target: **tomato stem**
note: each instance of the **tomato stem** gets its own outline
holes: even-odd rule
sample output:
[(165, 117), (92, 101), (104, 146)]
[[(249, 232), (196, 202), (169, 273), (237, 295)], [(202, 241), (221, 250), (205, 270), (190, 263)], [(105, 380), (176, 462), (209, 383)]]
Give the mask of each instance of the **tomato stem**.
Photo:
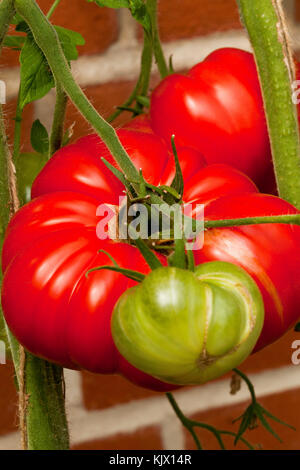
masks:
[(287, 224), (291, 224), (300, 225), (300, 214), (289, 214), (285, 215), (268, 216), (254, 217), (250, 217), (234, 219), (214, 220), (204, 221), (204, 229), (218, 228), (227, 227), (244, 226), (248, 225), (271, 224), (278, 223)]
[(141, 58), (141, 68), (139, 77), (135, 87), (132, 93), (128, 99), (124, 102), (122, 106), (119, 106), (117, 110), (108, 118), (108, 122), (114, 121), (122, 112), (125, 108), (131, 106), (136, 100), (136, 114), (140, 114), (143, 110), (144, 106), (140, 104), (140, 103), (137, 99), (138, 96), (143, 97), (147, 97), (149, 87), (150, 77), (152, 65), (152, 56), (153, 54), (152, 45), (148, 34), (144, 30), (144, 41), (143, 50)]
[(51, 7), (50, 8), (47, 14), (47, 18), (50, 19), (56, 9), (61, 1), (62, 0), (55, 0)]
[[(206, 430), (212, 433), (215, 437), (219, 445), (222, 450), (226, 450), (222, 437), (222, 435), (228, 435), (236, 438), (236, 433), (224, 430), (220, 430), (208, 424), (190, 419), (186, 416), (184, 414), (180, 408), (173, 394), (169, 392), (166, 395), (176, 415), (181, 422), (184, 427), (186, 428), (193, 438), (196, 445), (197, 450), (202, 450), (203, 448), (195, 431), (195, 428), (201, 428)], [(245, 439), (241, 435), (240, 439), (250, 450), (254, 449), (252, 445)]]
[(21, 140), (22, 118), (23, 120), (23, 110), (20, 105), (20, 89), (19, 89), (17, 101), (17, 105), (15, 117), (14, 137), (13, 156), (13, 162), (15, 163), (17, 159), (20, 152)]
[(279, 195), (300, 209), (300, 169), (299, 146), (299, 135), (296, 105), (292, 101), (292, 86), (295, 79), (295, 68), (286, 30), (284, 14), (279, 0), (237, 0), (240, 10), (241, 18), (247, 30), (253, 47), (259, 75), (267, 118), (274, 166)]
[[(64, 449), (68, 448), (69, 443), (66, 416), (64, 408), (64, 396), (63, 389), (62, 368), (32, 356), (21, 347), (6, 326), (7, 336), (9, 341), (17, 379), (17, 385), (19, 393), (19, 410), (20, 426), (22, 434), (22, 449), (39, 449), (44, 450)], [(6, 227), (11, 217), (19, 208), (16, 185), (16, 177), (7, 140), (2, 107), (0, 103), (0, 186), (1, 202), (0, 206), (1, 224), (1, 246)], [(13, 0), (3, 0), (0, 4), (0, 53), (7, 30), (15, 12)], [(15, 142), (15, 153), (18, 153), (21, 127), (17, 129), (17, 134)], [(2, 281), (2, 270), (0, 276)]]
[(152, 38), (153, 48), (155, 59), (161, 78), (165, 78), (169, 73), (168, 65), (164, 56), (163, 50), (161, 44), (159, 33), (158, 23), (157, 18), (157, 0), (147, 0), (146, 4), (150, 17), (151, 21), (152, 33)]

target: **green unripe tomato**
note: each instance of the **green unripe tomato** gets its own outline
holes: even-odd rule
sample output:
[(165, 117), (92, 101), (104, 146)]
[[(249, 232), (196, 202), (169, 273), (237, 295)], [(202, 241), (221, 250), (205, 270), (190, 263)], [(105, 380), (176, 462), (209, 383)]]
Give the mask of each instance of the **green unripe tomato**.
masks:
[(168, 267), (154, 270), (136, 287), (130, 289), (121, 296), (115, 307), (112, 319), (112, 332), (114, 341), (119, 351), (129, 362), (142, 371), (168, 383), (183, 385), (201, 384), (220, 376), (237, 366), (250, 354), (256, 343), (262, 329), (264, 317), (264, 308), (261, 294), (254, 280), (242, 269), (232, 264), (223, 262), (210, 262), (198, 266), (194, 272)]

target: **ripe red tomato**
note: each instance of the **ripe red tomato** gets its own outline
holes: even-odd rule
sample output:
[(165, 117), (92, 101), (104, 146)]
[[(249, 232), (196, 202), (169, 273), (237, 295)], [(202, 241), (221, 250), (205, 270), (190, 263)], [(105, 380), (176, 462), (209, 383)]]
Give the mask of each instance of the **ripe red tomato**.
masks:
[(267, 192), (274, 187), (274, 180), (268, 134), (260, 87), (253, 55), (245, 51), (232, 48), (225, 48), (214, 51), (203, 62), (196, 65), (185, 75), (179, 74), (173, 74), (165, 78), (152, 93), (150, 113), (151, 125), (155, 133), (164, 138), (166, 142), (170, 143), (171, 135), (175, 133), (177, 144), (190, 146), (202, 152), (209, 164), (216, 163), (223, 163), (231, 165), (248, 175), (260, 188)]
[[(35, 180), (32, 191), (33, 200), (19, 211), (9, 224), (3, 250), (3, 268), (5, 273), (2, 294), (2, 304), (6, 319), (13, 333), (26, 348), (37, 355), (71, 368), (84, 368), (93, 372), (106, 373), (120, 372), (134, 382), (146, 387), (165, 391), (172, 387), (137, 370), (118, 354), (112, 340), (110, 322), (113, 307), (119, 297), (133, 282), (118, 273), (107, 271), (98, 271), (85, 275), (90, 268), (113, 263), (100, 249), (108, 251), (121, 266), (147, 273), (148, 269), (137, 249), (126, 244), (99, 240), (96, 235), (96, 226), (99, 220), (95, 212), (100, 203), (118, 204), (124, 188), (101, 161), (101, 156), (114, 163), (108, 150), (97, 136), (90, 135), (56, 153)], [(300, 227), (275, 224), (206, 231), (204, 250), (195, 253), (196, 262), (216, 259), (232, 261), (246, 269), (258, 283), (264, 298), (266, 310), (266, 322), (258, 346), (263, 347), (283, 334), (298, 317), (297, 307), (300, 301), (299, 277), (300, 253), (299, 249)], [(206, 218), (234, 217), (244, 215), (262, 215), (296, 213), (296, 209), (278, 198), (259, 194), (251, 180), (234, 168), (219, 164), (206, 166), (201, 154), (193, 149), (179, 147), (178, 151), (185, 180), (184, 201), (206, 204)], [(146, 180), (155, 185), (170, 183), (174, 175), (173, 159), (162, 140), (153, 134), (123, 129), (117, 132), (137, 168), (142, 168)]]

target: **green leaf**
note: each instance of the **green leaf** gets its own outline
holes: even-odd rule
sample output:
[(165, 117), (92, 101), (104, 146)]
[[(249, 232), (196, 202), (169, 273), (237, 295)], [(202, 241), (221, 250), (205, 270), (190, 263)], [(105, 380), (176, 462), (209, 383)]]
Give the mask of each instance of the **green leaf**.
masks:
[(154, 270), (163, 266), (159, 259), (157, 257), (154, 253), (147, 245), (142, 239), (136, 239), (135, 242), (137, 247), (143, 256), (145, 260), (151, 269)]
[(17, 12), (13, 18), (11, 22), (11, 24), (16, 25), (17, 25), (24, 21), (22, 17)]
[(253, 413), (252, 404), (246, 409), (245, 413), (235, 420), (234, 421), (234, 422), (242, 418), (242, 420), (234, 442), (234, 445), (236, 445), (242, 436), (248, 428), (251, 422), (252, 417)]
[(30, 153), (22, 153), (18, 155), (15, 162), (16, 166), (17, 183), (18, 193), (21, 205), (23, 205), (31, 200), (31, 190), (32, 184), (36, 177), (42, 169), (48, 160), (47, 155), (43, 155), (39, 153), (32, 152)]
[(26, 104), (42, 98), (55, 86), (54, 78), (43, 53), (36, 44), (32, 36), (28, 34), (20, 55), (21, 70), (20, 72), (21, 78), (20, 101), (20, 105), (23, 109)]
[(26, 38), (22, 36), (10, 35), (4, 39), (3, 45), (6, 47), (12, 48), (14, 50), (21, 50)]
[(278, 441), (282, 443), (282, 441), (280, 437), (278, 435), (273, 429), (267, 421), (264, 416), (264, 409), (261, 407), (257, 407), (256, 410), (256, 414), (261, 423), (267, 431), (275, 437)]
[(129, 0), (129, 7), (132, 15), (135, 20), (140, 23), (147, 32), (151, 32), (151, 20), (147, 10), (146, 4), (145, 4), (144, 0)]
[(81, 46), (85, 44), (85, 41), (81, 34), (77, 32), (58, 26), (54, 26), (60, 40), (65, 56), (68, 61), (75, 60), (78, 58), (78, 53), (77, 46)]
[(122, 172), (116, 168), (111, 164), (103, 157), (101, 157), (102, 162), (105, 164), (105, 165), (120, 182), (126, 187), (128, 191), (132, 192), (132, 189), (130, 184)]
[[(20, 58), (21, 68), (21, 87), (20, 104), (23, 109), (26, 104), (42, 98), (56, 85), (51, 70), (43, 53), (36, 43), (26, 23), (23, 22), (18, 25), (17, 30), (29, 33), (21, 50)], [(63, 28), (59, 26), (55, 26), (56, 31), (62, 46), (66, 58), (69, 62), (77, 59), (78, 55), (77, 46), (83, 45), (85, 41), (79, 33)]]
[(39, 153), (46, 155), (48, 154), (49, 148), (49, 138), (48, 133), (46, 129), (41, 122), (37, 119), (38, 120), (35, 120), (32, 126), (31, 133), (31, 144), (34, 150)]
[(97, 4), (97, 5), (101, 7), (105, 7), (117, 9), (122, 8), (129, 8), (129, 0), (87, 0), (89, 3), (93, 2)]
[(294, 330), (296, 332), (300, 332), (300, 322), (296, 324)]
[(128, 8), (130, 11), (134, 19), (141, 24), (146, 31), (149, 32), (151, 31), (151, 20), (147, 10), (147, 8), (144, 0), (86, 0), (90, 3), (93, 2), (97, 4), (98, 6), (103, 7), (107, 7), (115, 9), (124, 8)]
[(175, 161), (176, 173), (173, 181), (171, 185), (171, 187), (175, 189), (179, 194), (182, 197), (184, 189), (184, 182), (181, 168), (175, 143), (175, 136), (173, 135), (171, 139), (172, 143), (172, 147)]
[(123, 268), (116, 266), (101, 266), (89, 270), (86, 274), (86, 277), (88, 277), (90, 273), (97, 271), (105, 270), (109, 270), (111, 271), (120, 273), (133, 280), (138, 282), (142, 282), (144, 280), (145, 276), (145, 275), (136, 271), (131, 270)]

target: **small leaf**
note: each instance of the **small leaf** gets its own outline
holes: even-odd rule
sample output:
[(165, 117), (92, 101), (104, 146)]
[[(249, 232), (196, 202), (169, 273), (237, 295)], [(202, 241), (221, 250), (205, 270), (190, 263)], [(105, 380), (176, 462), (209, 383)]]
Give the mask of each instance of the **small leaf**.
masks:
[(143, 0), (129, 0), (129, 8), (134, 19), (141, 24), (146, 32), (150, 32), (151, 30), (151, 21), (146, 5)]
[(42, 98), (55, 86), (54, 78), (43, 53), (36, 44), (32, 36), (30, 34), (26, 39), (20, 55), (21, 73), (20, 105), (23, 109), (26, 104)]
[(244, 414), (239, 418), (237, 419), (242, 419), (239, 429), (236, 435), (236, 437), (234, 443), (236, 445), (241, 437), (245, 432), (248, 429), (249, 425), (251, 422), (253, 414), (253, 410), (252, 403), (246, 410)]
[(20, 204), (23, 205), (31, 200), (31, 188), (33, 182), (48, 160), (48, 155), (32, 152), (29, 153), (22, 153), (18, 155), (15, 162), (16, 170), (17, 181), (18, 195), (20, 200)]
[(96, 271), (107, 270), (114, 271), (112, 272), (117, 272), (124, 275), (130, 279), (138, 282), (142, 282), (144, 280), (145, 276), (145, 275), (136, 271), (131, 270), (115, 266), (101, 266), (89, 270), (86, 274), (86, 278), (91, 273)]
[(3, 43), (3, 46), (8, 47), (14, 50), (21, 50), (26, 38), (24, 36), (8, 35), (10, 36), (6, 36)]
[(129, 0), (87, 0), (89, 3), (93, 2), (97, 4), (98, 6), (102, 7), (106, 7), (115, 9), (124, 8), (129, 8)]
[[(36, 43), (26, 23), (22, 22), (16, 27), (17, 31), (27, 32), (27, 37), (22, 48), (20, 56), (21, 72), (21, 85), (20, 104), (23, 109), (26, 104), (42, 98), (56, 85), (51, 70), (43, 53)], [(55, 26), (59, 38), (66, 58), (69, 62), (78, 58), (77, 45), (84, 45), (84, 40), (79, 33), (63, 28), (59, 26)]]
[(184, 189), (184, 182), (181, 168), (175, 143), (175, 136), (173, 135), (171, 139), (172, 143), (173, 154), (174, 154), (176, 173), (174, 179), (171, 185), (171, 187), (175, 189), (179, 194), (182, 197)]
[(111, 164), (103, 157), (101, 157), (102, 162), (104, 163), (107, 168), (111, 171), (116, 178), (118, 178), (121, 183), (131, 192), (132, 192), (132, 188), (130, 184), (122, 172), (116, 168)]
[(49, 148), (49, 138), (48, 133), (46, 129), (41, 122), (37, 119), (33, 124), (32, 126), (31, 133), (31, 144), (34, 150), (37, 152), (45, 155), (48, 154)]
[(106, 255), (112, 262), (115, 267), (120, 267), (116, 260), (115, 260), (111, 254), (106, 251), (102, 249), (101, 248), (98, 252), (98, 253), (102, 253)]
[(54, 26), (60, 40), (65, 56), (68, 61), (75, 60), (78, 58), (78, 53), (77, 46), (81, 46), (85, 44), (85, 41), (81, 34), (77, 32), (58, 26)]
[(275, 437), (278, 441), (282, 443), (282, 441), (281, 439), (273, 429), (264, 417), (264, 411), (262, 407), (258, 406), (256, 408), (256, 414), (261, 423), (267, 431)]
[(143, 240), (139, 238), (139, 239), (135, 240), (136, 245), (138, 249), (139, 249), (145, 260), (151, 269), (154, 270), (163, 266), (159, 259), (157, 257), (154, 253), (146, 244)]
[(295, 332), (300, 332), (300, 322), (298, 323), (297, 323), (294, 329)]
[(283, 421), (277, 417), (273, 415), (267, 410), (266, 409), (261, 407), (261, 405), (259, 405), (262, 410), (263, 413), (268, 417), (276, 422), (293, 430), (296, 431), (296, 428), (293, 426)]
[(17, 25), (22, 22), (24, 22), (23, 18), (18, 13), (16, 14), (15, 14), (11, 22), (11, 24), (16, 25)]

